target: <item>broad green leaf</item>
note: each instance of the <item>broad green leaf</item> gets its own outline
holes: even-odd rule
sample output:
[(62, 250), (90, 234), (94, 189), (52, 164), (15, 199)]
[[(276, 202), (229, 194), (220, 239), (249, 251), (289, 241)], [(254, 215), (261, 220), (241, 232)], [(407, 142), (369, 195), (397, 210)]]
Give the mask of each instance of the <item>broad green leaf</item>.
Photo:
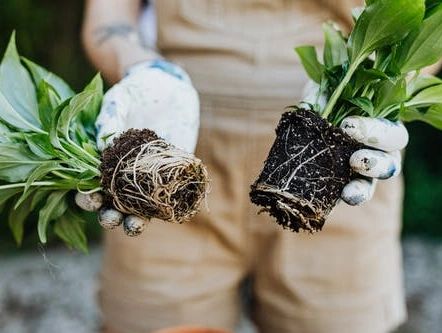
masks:
[(17, 244), (19, 246), (21, 245), (23, 237), (24, 225), (25, 221), (30, 214), (31, 213), (30, 204), (32, 201), (32, 192), (30, 195), (18, 205), (9, 211), (8, 219), (8, 223)]
[(442, 104), (442, 84), (432, 86), (422, 90), (418, 93), (410, 100), (406, 103), (406, 106), (414, 106), (421, 107), (430, 106), (434, 104)]
[(369, 116), (373, 117), (374, 106), (373, 105), (370, 99), (363, 97), (359, 97), (351, 99), (350, 99), (347, 101), (358, 107), (368, 114)]
[(418, 28), (421, 23), (424, 16), (425, 8), (425, 0), (378, 0), (376, 1), (367, 1), (368, 5), (358, 19), (349, 39), (350, 49), (351, 61), (356, 63), (359, 58), (364, 58), (374, 51), (385, 46), (394, 44), (402, 39), (412, 30)]
[(2, 188), (2, 186), (0, 186), (0, 205), (3, 205), (4, 203), (15, 195), (21, 192), (22, 192), (23, 188), (22, 187), (6, 188)]
[[(16, 48), (15, 39), (15, 33), (13, 33), (10, 40), (0, 66), (0, 89), (2, 96), (16, 113), (28, 123), (37, 128), (41, 127), (38, 117), (38, 111), (35, 87), (27, 71), (22, 65)], [(12, 123), (12, 125), (22, 129), (23, 128)], [(4, 106), (0, 104), (0, 109), (4, 109)], [(5, 121), (9, 122), (6, 118)]]
[(77, 249), (85, 253), (89, 252), (88, 251), (87, 246), (87, 239), (84, 230), (84, 226), (86, 222), (79, 213), (74, 211), (69, 208), (54, 224), (54, 230), (55, 234), (61, 238), (69, 247)]
[(10, 141), (9, 136), (11, 134), (11, 130), (4, 124), (0, 122), (0, 142), (8, 142)]
[(65, 196), (69, 191), (61, 190), (53, 192), (49, 195), (45, 204), (41, 210), (40, 210), (38, 222), (38, 232), (39, 238), (42, 243), (47, 243), (47, 238), (46, 233), (47, 227), (50, 221), (58, 219), (66, 210), (68, 206)]
[(325, 37), (324, 62), (327, 68), (329, 68), (341, 65), (348, 61), (348, 53), (347, 49), (346, 42), (341, 32), (334, 27), (333, 23), (323, 23), (323, 29)]
[(53, 159), (59, 157), (60, 153), (54, 149), (50, 142), (49, 135), (45, 134), (28, 134), (24, 136), (30, 151), (34, 154), (44, 160), (48, 160)]
[(73, 96), (74, 94), (73, 90), (60, 78), (56, 75), (50, 72), (44, 68), (38, 65), (26, 58), (22, 57), (23, 61), (29, 70), (32, 76), (36, 86), (40, 85), (41, 81), (45, 81), (53, 87), (60, 98), (62, 102), (63, 101)]
[(30, 204), (30, 209), (33, 210), (37, 207), (37, 206), (43, 199), (47, 198), (50, 192), (50, 190), (46, 190), (44, 189), (38, 188), (34, 195), (33, 196), (32, 202)]
[[(26, 119), (17, 111), (14, 108), (0, 90), (0, 119), (12, 126), (18, 129), (25, 131), (43, 132), (38, 124), (37, 126), (32, 122), (30, 122)], [(36, 113), (37, 111), (37, 105), (36, 107)]]
[(442, 79), (439, 78), (431, 75), (419, 75), (415, 77), (414, 77), (408, 82), (407, 87), (407, 96), (411, 96), (424, 89), (433, 86), (437, 85), (442, 84)]
[(30, 173), (27, 180), (23, 191), (22, 198), (19, 199), (18, 204), (22, 201), (24, 196), (26, 195), (33, 183), (44, 178), (47, 174), (60, 168), (60, 164), (57, 162), (51, 161), (47, 161), (49, 162), (45, 162), (40, 165)]
[(379, 82), (381, 80), (390, 80), (390, 78), (383, 72), (372, 68), (368, 69), (361, 67), (355, 72), (354, 76), (352, 89), (353, 93), (357, 93), (360, 90), (362, 90), (369, 85), (375, 83)]
[(25, 145), (17, 143), (0, 143), (0, 179), (13, 183), (26, 180), (30, 173), (43, 162), (29, 151)]
[(88, 107), (81, 112), (80, 117), (82, 124), (89, 130), (95, 130), (95, 122), (97, 118), (100, 111), (100, 108), (103, 96), (103, 82), (99, 73), (93, 79), (86, 87), (83, 91), (91, 93), (93, 97), (93, 101), (88, 105)]
[(101, 92), (95, 90), (89, 89), (85, 89), (84, 91), (78, 94), (71, 99), (69, 105), (63, 109), (58, 120), (57, 128), (59, 132), (63, 133), (63, 136), (67, 139), (71, 139), (69, 134), (71, 127), (71, 122), (81, 113), (85, 113), (85, 114), (99, 111), (99, 102), (96, 101), (101, 101)]
[(418, 121), (422, 121), (431, 125), (440, 130), (442, 130), (442, 104), (437, 104), (439, 105), (434, 105), (426, 110), (422, 112), (415, 108), (407, 108), (400, 113), (400, 119), (405, 122)]
[(324, 71), (324, 66), (318, 60), (316, 51), (313, 46), (302, 46), (295, 48), (295, 50), (299, 57), (307, 73), (312, 80), (317, 83), (320, 83), (322, 75)]
[(439, 61), (442, 57), (442, 5), (435, 8), (433, 14), (425, 19), (420, 27), (410, 33), (401, 45), (398, 50), (399, 59), (397, 61), (397, 65), (400, 69), (401, 73), (406, 73), (429, 66)]
[(97, 149), (96, 145), (89, 142), (83, 142), (82, 147), (82, 148), (86, 151), (91, 155), (97, 158), (101, 157), (100, 156), (97, 150)]
[(440, 0), (426, 0), (426, 13), (431, 13), (432, 9), (441, 4), (442, 4), (442, 1)]
[(38, 86), (37, 93), (39, 118), (41, 122), (42, 127), (45, 131), (49, 132), (51, 124), (51, 115), (53, 111), (60, 103), (60, 99), (55, 93), (52, 87), (45, 81), (41, 80)]
[(70, 100), (66, 100), (61, 104), (52, 112), (51, 117), (51, 124), (49, 134), (50, 141), (52, 145), (56, 148), (61, 149), (63, 148), (61, 144), (60, 139), (58, 135), (57, 125), (59, 121), (60, 115), (65, 108), (69, 107)]
[(375, 88), (376, 92), (374, 101), (375, 107), (375, 115), (379, 113), (383, 109), (388, 106), (405, 102), (406, 98), (406, 84), (405, 79), (401, 79), (395, 82), (388, 80), (382, 82)]

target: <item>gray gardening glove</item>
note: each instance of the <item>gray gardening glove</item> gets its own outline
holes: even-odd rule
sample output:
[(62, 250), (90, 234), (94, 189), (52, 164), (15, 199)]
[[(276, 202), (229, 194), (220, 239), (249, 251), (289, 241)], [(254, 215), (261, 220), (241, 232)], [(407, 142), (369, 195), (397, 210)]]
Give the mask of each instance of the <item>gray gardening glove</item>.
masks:
[[(362, 149), (355, 152), (350, 159), (350, 164), (354, 171), (365, 177), (362, 177), (354, 180), (346, 185), (341, 195), (342, 200), (351, 206), (360, 205), (370, 200), (374, 193), (377, 181), (394, 177), (400, 174), (402, 163), (402, 158), (400, 150), (406, 147), (409, 138), (408, 133), (404, 125), (400, 122), (392, 122), (385, 119), (372, 118), (357, 116), (351, 116), (344, 119), (340, 126), (344, 132), (359, 142), (374, 149)], [(306, 85), (304, 89), (302, 101), (313, 105), (319, 109), (323, 109), (326, 103), (326, 97), (319, 94), (319, 85), (310, 80)]]
[(365, 177), (365, 178), (356, 179), (347, 184), (342, 193), (341, 197), (348, 205), (359, 205), (371, 199), (375, 190), (377, 180), (387, 179), (398, 176), (401, 172), (402, 160), (400, 150), (406, 147), (409, 138), (408, 133), (404, 125), (400, 122), (392, 122), (385, 119), (372, 118), (356, 116), (352, 116), (344, 119), (340, 126), (344, 132), (359, 142), (374, 149), (362, 149), (355, 152), (350, 159), (350, 164), (354, 171)]
[[(137, 64), (129, 68), (125, 77), (105, 94), (100, 113), (96, 122), (98, 147), (101, 151), (112, 142), (112, 137), (121, 133), (130, 128), (149, 128), (167, 141), (182, 149), (193, 153), (197, 140), (199, 124), (199, 102), (198, 95), (185, 71), (178, 66), (159, 58), (155, 60)], [(130, 236), (135, 236), (141, 233), (146, 225), (146, 221), (136, 216), (126, 216), (114, 209), (100, 209), (103, 200), (98, 198), (102, 195), (98, 193), (89, 194), (77, 193), (76, 198), (77, 205), (86, 210), (93, 211), (99, 210), (99, 222), (105, 229), (112, 229), (123, 223), (124, 231)]]
[(102, 208), (103, 204), (103, 196), (100, 192), (87, 193), (77, 192), (75, 196), (75, 202), (82, 210), (93, 212), (98, 211), (98, 221), (103, 228), (110, 230), (115, 228), (122, 224), (126, 234), (130, 236), (137, 236), (143, 231), (146, 225), (146, 220), (140, 218), (132, 215), (125, 216), (120, 212), (111, 208)]

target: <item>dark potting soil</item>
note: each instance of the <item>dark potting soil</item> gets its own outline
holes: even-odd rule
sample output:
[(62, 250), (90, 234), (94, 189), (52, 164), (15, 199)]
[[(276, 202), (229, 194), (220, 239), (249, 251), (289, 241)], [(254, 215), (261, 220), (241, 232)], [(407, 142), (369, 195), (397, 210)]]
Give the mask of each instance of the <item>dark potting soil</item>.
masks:
[(264, 164), (263, 170), (256, 181), (251, 187), (250, 197), (252, 202), (263, 207), (262, 211), (268, 212), (283, 227), (296, 232), (302, 229), (312, 232), (321, 230), (328, 215), (336, 204), (344, 187), (355, 175), (349, 164), (349, 159), (354, 152), (363, 145), (352, 139), (339, 128), (332, 125), (322, 118), (318, 114), (306, 109), (295, 108), (284, 113), (276, 129), (276, 139)]
[[(198, 212), (200, 203), (206, 195), (208, 179), (206, 169), (200, 160), (168, 143), (156, 135), (153, 131), (146, 129), (141, 130), (135, 129), (129, 129), (113, 140), (112, 145), (103, 151), (101, 159), (101, 183), (105, 197), (105, 206), (114, 207), (121, 212), (138, 216), (142, 218), (158, 218), (162, 220), (177, 223), (182, 223), (188, 220)], [(152, 156), (137, 166), (135, 160)], [(132, 170), (136, 167), (141, 167), (135, 176)], [(151, 144), (149, 151), (146, 144)]]
[[(110, 189), (114, 171), (119, 161), (135, 147), (139, 147), (154, 140), (158, 140), (159, 138), (153, 130), (145, 129), (140, 130), (136, 129), (129, 129), (113, 140), (112, 144), (102, 152), (100, 169), (101, 175), (101, 184), (103, 188), (105, 200), (104, 204), (108, 207), (113, 207), (112, 203), (113, 199), (108, 190)], [(116, 187), (124, 187), (126, 184), (123, 179), (116, 179)], [(128, 159), (134, 157), (140, 152), (136, 148), (132, 153), (127, 156)]]

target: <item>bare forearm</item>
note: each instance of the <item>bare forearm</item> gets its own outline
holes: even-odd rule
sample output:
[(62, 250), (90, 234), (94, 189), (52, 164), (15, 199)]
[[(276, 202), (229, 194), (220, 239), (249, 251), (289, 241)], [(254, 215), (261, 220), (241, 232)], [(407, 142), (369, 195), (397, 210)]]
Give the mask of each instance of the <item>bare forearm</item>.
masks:
[(137, 24), (141, 2), (140, 0), (87, 0), (82, 34), (85, 49), (90, 59), (94, 65), (103, 75), (109, 82), (115, 82), (119, 80), (127, 67), (135, 63), (157, 57), (154, 51), (146, 49), (140, 41), (137, 29)]

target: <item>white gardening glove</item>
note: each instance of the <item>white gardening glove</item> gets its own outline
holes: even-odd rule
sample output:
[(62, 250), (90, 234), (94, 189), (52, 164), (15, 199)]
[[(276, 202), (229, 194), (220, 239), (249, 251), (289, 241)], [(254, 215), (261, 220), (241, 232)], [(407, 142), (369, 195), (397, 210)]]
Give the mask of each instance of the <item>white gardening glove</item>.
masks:
[[(404, 125), (400, 122), (392, 122), (385, 119), (372, 118), (357, 116), (352, 116), (344, 119), (340, 126), (342, 130), (355, 140), (374, 149), (362, 149), (355, 152), (350, 159), (350, 165), (352, 169), (363, 177), (353, 180), (345, 186), (341, 195), (342, 200), (351, 205), (359, 205), (370, 200), (374, 194), (376, 183), (378, 179), (387, 179), (399, 175), (401, 171), (402, 161), (400, 150), (406, 147), (409, 138), (408, 133)], [(319, 85), (312, 81), (309, 81), (304, 88), (302, 101), (310, 104), (321, 110), (325, 107), (326, 101), (326, 97), (319, 94)]]
[[(130, 67), (123, 79), (112, 87), (104, 96), (100, 113), (96, 121), (97, 137), (97, 144), (100, 150), (111, 144), (114, 137), (131, 128), (142, 129), (147, 128), (153, 131), (168, 142), (193, 154), (197, 142), (199, 123), (199, 98), (186, 72), (178, 66), (162, 59), (140, 63)], [(76, 198), (77, 205), (84, 210), (93, 211), (100, 210), (99, 221), (102, 226), (107, 229), (112, 229), (123, 223), (125, 232), (130, 236), (138, 235), (144, 228), (146, 222), (135, 216), (126, 216), (113, 209), (101, 209), (103, 199), (99, 193), (89, 194), (77, 193)]]
[(199, 124), (199, 102), (198, 95), (185, 71), (178, 66), (161, 59), (138, 64), (131, 67), (124, 78), (110, 89), (104, 96), (101, 111), (96, 121), (97, 135), (97, 144), (101, 150), (112, 142), (112, 138), (130, 128), (142, 129), (147, 128), (152, 130), (168, 142), (191, 153), (194, 152), (197, 140)]
[(371, 199), (375, 189), (377, 179), (386, 179), (394, 177), (400, 174), (402, 166), (402, 159), (400, 150), (406, 147), (409, 138), (408, 133), (404, 125), (400, 122), (392, 122), (385, 119), (356, 116), (351, 116), (344, 119), (340, 126), (344, 132), (359, 142), (374, 149), (360, 149), (353, 154), (350, 159), (350, 164), (354, 171), (365, 177), (353, 180), (344, 187), (341, 197), (344, 201), (350, 205), (359, 205)]

